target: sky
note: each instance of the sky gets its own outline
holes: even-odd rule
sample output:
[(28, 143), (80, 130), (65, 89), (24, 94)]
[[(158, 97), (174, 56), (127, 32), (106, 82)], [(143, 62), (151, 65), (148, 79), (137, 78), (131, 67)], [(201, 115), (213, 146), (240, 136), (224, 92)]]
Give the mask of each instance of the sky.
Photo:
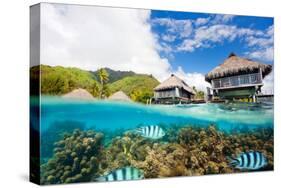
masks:
[[(87, 70), (95, 70), (102, 67), (107, 67), (116, 70), (129, 70), (138, 73), (151, 74), (160, 81), (165, 80), (173, 73), (183, 79), (190, 85), (204, 91), (209, 84), (205, 82), (204, 75), (223, 62), (231, 52), (243, 57), (249, 58), (265, 64), (273, 64), (273, 47), (274, 43), (273, 22), (272, 18), (245, 16), (165, 11), (100, 7), (43, 3), (41, 9), (41, 63), (54, 66), (59, 65), (67, 67), (76, 67)], [(264, 90), (273, 90), (273, 72), (264, 81)]]

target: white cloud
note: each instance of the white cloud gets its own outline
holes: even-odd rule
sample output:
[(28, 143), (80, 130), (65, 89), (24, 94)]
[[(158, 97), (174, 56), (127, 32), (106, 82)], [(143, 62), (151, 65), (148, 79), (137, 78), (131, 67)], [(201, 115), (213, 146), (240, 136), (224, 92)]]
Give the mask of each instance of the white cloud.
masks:
[(267, 94), (272, 94), (274, 91), (274, 69), (270, 74), (265, 77), (263, 81), (264, 84), (261, 90), (262, 90), (262, 93)]
[(207, 48), (212, 46), (212, 44), (217, 43), (223, 43), (224, 41), (225, 40), (232, 41), (236, 38), (237, 34), (236, 32), (237, 30), (236, 26), (220, 25), (214, 25), (210, 26), (203, 26), (196, 29), (195, 33), (193, 38), (189, 39), (185, 39), (182, 43), (178, 48), (179, 51), (186, 51), (191, 52), (198, 48), (204, 47)]
[(228, 39), (232, 40), (235, 38), (236, 34), (235, 35), (236, 28), (235, 26), (221, 25), (212, 25), (214, 26), (206, 27), (202, 27), (196, 30), (195, 35), (195, 40), (197, 40), (201, 42), (206, 42), (210, 41), (215, 42), (221, 42), (224, 40)]
[[(199, 48), (208, 48), (226, 41), (231, 41), (239, 37), (245, 40), (250, 39), (249, 46), (254, 48), (252, 51), (247, 52), (250, 57), (257, 58), (265, 58), (268, 60), (273, 60), (273, 27), (269, 27), (265, 32), (223, 24), (232, 20), (233, 16), (229, 15), (215, 19), (221, 24), (209, 24), (211, 17), (194, 20), (177, 20), (166, 18), (162, 18), (150, 20), (150, 10), (107, 8), (90, 6), (42, 4), (41, 19), (41, 64), (58, 65), (72, 67), (77, 67), (88, 70), (95, 70), (101, 67), (108, 67), (117, 70), (131, 70), (138, 73), (152, 74), (160, 81), (166, 80), (173, 71), (168, 59), (159, 56), (159, 51), (166, 53), (169, 58), (173, 58), (172, 52), (177, 50), (182, 51), (191, 52)], [(184, 79), (189, 85), (194, 86), (200, 90), (206, 91), (207, 83), (203, 74), (197, 73), (186, 73), (180, 66), (174, 73)], [(151, 29), (151, 23), (161, 25), (165, 27), (167, 32), (159, 36), (153, 33)], [(168, 44), (174, 41), (181, 38), (182, 42), (177, 48)], [(260, 46), (266, 45), (266, 49)]]
[(268, 47), (270, 48), (264, 48), (249, 52), (246, 53), (249, 57), (253, 59), (257, 59), (265, 61), (273, 61), (274, 59), (274, 51), (273, 47)]
[(157, 41), (151, 31), (151, 27), (149, 23), (150, 15), (150, 10), (108, 8), (89, 6), (42, 4), (41, 21), (41, 63), (51, 65), (60, 65), (64, 66), (77, 67), (88, 70), (95, 70), (101, 67), (109, 67), (116, 70), (130, 70), (141, 73), (153, 74), (157, 79), (162, 80), (166, 78), (170, 73), (171, 67), (167, 59), (160, 57), (157, 51)]
[(163, 40), (169, 42), (173, 42), (176, 38), (176, 36), (169, 34), (163, 34), (162, 37)]
[(274, 33), (274, 29), (273, 25), (269, 27), (268, 28), (266, 34), (267, 36), (272, 37), (273, 37)]
[(179, 20), (167, 18), (156, 18), (152, 20), (153, 25), (154, 24), (158, 24), (166, 27), (168, 33), (172, 34), (181, 38), (187, 37), (192, 33), (193, 29), (192, 21), (187, 19), (183, 20)]
[(266, 61), (270, 62), (274, 60), (274, 47), (273, 30), (273, 26), (271, 26), (267, 28), (267, 29), (263, 34), (258, 36), (256, 35), (251, 35), (245, 38), (248, 46), (252, 48), (244, 54), (248, 55), (250, 58), (257, 59), (262, 61)]
[(209, 17), (207, 18), (197, 18), (194, 23), (195, 23), (195, 26), (201, 26), (207, 24), (209, 22), (210, 18)]
[(233, 15), (223, 14), (217, 14), (217, 16), (216, 14), (212, 20), (212, 23), (215, 24), (224, 24), (229, 22), (233, 20), (232, 19), (236, 16)]
[(204, 18), (191, 19), (181, 20), (177, 20), (169, 18), (159, 18), (152, 20), (152, 23), (161, 25), (166, 27), (167, 32), (163, 33), (161, 39), (166, 42), (174, 41), (180, 39), (181, 42), (175, 47), (169, 48), (173, 50), (168, 52), (171, 53), (179, 51), (186, 52), (193, 52), (197, 49), (202, 48), (210, 48), (215, 46), (220, 45), (226, 42), (231, 42), (237, 39), (244, 43), (243, 45), (247, 50), (244, 54), (252, 58), (262, 61), (266, 61), (268, 62), (273, 61), (273, 42), (274, 44), (273, 34), (274, 30), (273, 25), (268, 27), (266, 30), (261, 30), (253, 29), (245, 27), (239, 27), (235, 25), (230, 23), (235, 16), (233, 15), (218, 15), (212, 15), (208, 17)]
[(257, 37), (253, 36), (249, 36), (246, 40), (248, 43), (247, 42), (248, 46), (269, 46), (273, 45), (273, 37), (265, 38)]
[(160, 42), (158, 45), (157, 49), (162, 52), (166, 53), (168, 55), (173, 55), (171, 54), (172, 50), (172, 47), (166, 43)]
[(254, 30), (246, 28), (239, 28), (233, 25), (217, 24), (218, 25), (205, 26), (201, 26), (195, 29), (194, 30), (194, 34), (190, 37), (183, 40), (183, 41), (177, 48), (178, 51), (192, 52), (199, 48), (209, 48), (215, 45), (221, 44), (225, 42), (231, 42), (236, 39), (240, 39), (245, 41), (245, 46), (249, 49), (244, 53), (251, 58), (256, 59), (262, 61), (266, 61), (268, 62), (273, 61), (274, 56), (273, 51), (273, 46), (274, 42), (273, 35), (273, 27), (271, 26), (265, 31)]
[(198, 48), (202, 45), (200, 41), (193, 40), (189, 39), (185, 39), (177, 49), (177, 50), (181, 51), (192, 52), (197, 48)]
[(178, 67), (174, 74), (178, 76), (178, 77), (182, 79), (191, 87), (195, 86), (197, 90), (200, 90), (205, 92), (206, 94), (207, 90), (207, 87), (210, 87), (210, 85), (209, 83), (205, 81), (205, 76), (203, 74), (195, 72), (191, 73), (187, 73), (183, 71), (182, 67)]

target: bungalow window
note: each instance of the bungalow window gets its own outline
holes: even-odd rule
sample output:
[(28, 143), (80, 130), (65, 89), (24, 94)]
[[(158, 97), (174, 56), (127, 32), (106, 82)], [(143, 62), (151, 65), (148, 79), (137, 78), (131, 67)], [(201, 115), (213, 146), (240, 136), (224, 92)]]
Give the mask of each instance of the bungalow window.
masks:
[(260, 74), (253, 74), (250, 76), (251, 82), (252, 83), (259, 83), (261, 79), (260, 78)]
[(231, 77), (230, 80), (231, 86), (238, 86), (239, 84), (239, 79), (236, 75), (235, 77)]
[(171, 95), (171, 90), (169, 91), (167, 91), (167, 96), (170, 97)]
[(249, 81), (249, 76), (247, 75), (241, 75), (240, 78), (240, 84), (242, 85), (251, 83)]
[(230, 86), (230, 78), (223, 78), (222, 80), (221, 78), (222, 86), (222, 87), (226, 87)]
[(213, 80), (214, 88), (219, 88), (220, 86), (220, 80)]

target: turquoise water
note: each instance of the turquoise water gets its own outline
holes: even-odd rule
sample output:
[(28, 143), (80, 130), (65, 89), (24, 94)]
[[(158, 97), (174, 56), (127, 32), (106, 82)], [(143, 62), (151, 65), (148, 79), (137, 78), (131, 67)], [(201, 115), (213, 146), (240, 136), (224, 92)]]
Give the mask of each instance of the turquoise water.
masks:
[[(159, 125), (165, 130), (169, 130), (174, 129), (178, 130), (183, 126), (195, 126), (204, 127), (214, 123), (220, 130), (231, 134), (233, 131), (244, 132), (258, 128), (269, 128), (273, 129), (273, 104), (266, 103), (260, 104), (244, 104), (240, 103), (230, 104), (207, 104), (171, 105), (146, 105), (134, 103), (126, 103), (101, 100), (82, 101), (66, 99), (58, 97), (51, 97), (42, 96), (40, 107), (33, 102), (37, 100), (31, 100), (31, 125), (34, 130), (40, 132), (41, 137), (40, 141), (41, 163), (45, 163), (53, 155), (54, 143), (60, 140), (65, 132), (71, 133), (75, 129), (87, 130), (91, 129), (99, 132), (103, 132), (105, 136), (109, 141), (114, 137), (121, 135), (127, 131), (133, 130), (138, 127), (148, 125)], [(41, 119), (35, 118), (39, 116), (39, 109), (41, 109)], [(40, 127), (33, 127), (39, 125), (40, 123)]]
[(82, 101), (65, 99), (58, 97), (41, 97), (41, 133), (49, 129), (53, 126), (56, 126), (56, 122), (78, 122), (84, 125), (88, 128), (93, 128), (101, 130), (109, 130), (126, 129), (130, 130), (142, 125), (147, 125), (156, 124), (164, 126), (183, 125), (191, 125), (206, 126), (210, 124), (215, 124), (222, 130), (228, 131), (239, 128), (252, 129), (258, 127), (273, 127), (273, 104), (192, 104), (183, 106), (169, 105), (145, 105), (133, 103), (124, 103), (108, 101), (102, 101), (98, 100), (94, 101)]

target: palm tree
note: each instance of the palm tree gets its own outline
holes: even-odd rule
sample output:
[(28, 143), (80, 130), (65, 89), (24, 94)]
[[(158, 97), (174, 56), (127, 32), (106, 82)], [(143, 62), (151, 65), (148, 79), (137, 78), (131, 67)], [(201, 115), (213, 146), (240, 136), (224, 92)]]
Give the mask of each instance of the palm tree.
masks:
[(103, 98), (104, 96), (105, 91), (106, 87), (106, 83), (107, 83), (109, 79), (109, 75), (107, 71), (105, 70), (107, 69), (102, 68), (98, 70), (98, 74), (101, 86), (100, 94), (100, 98)]
[(193, 86), (193, 89), (195, 93), (195, 98), (198, 99), (204, 99), (204, 95), (205, 95), (204, 91), (197, 90), (195, 86)]

